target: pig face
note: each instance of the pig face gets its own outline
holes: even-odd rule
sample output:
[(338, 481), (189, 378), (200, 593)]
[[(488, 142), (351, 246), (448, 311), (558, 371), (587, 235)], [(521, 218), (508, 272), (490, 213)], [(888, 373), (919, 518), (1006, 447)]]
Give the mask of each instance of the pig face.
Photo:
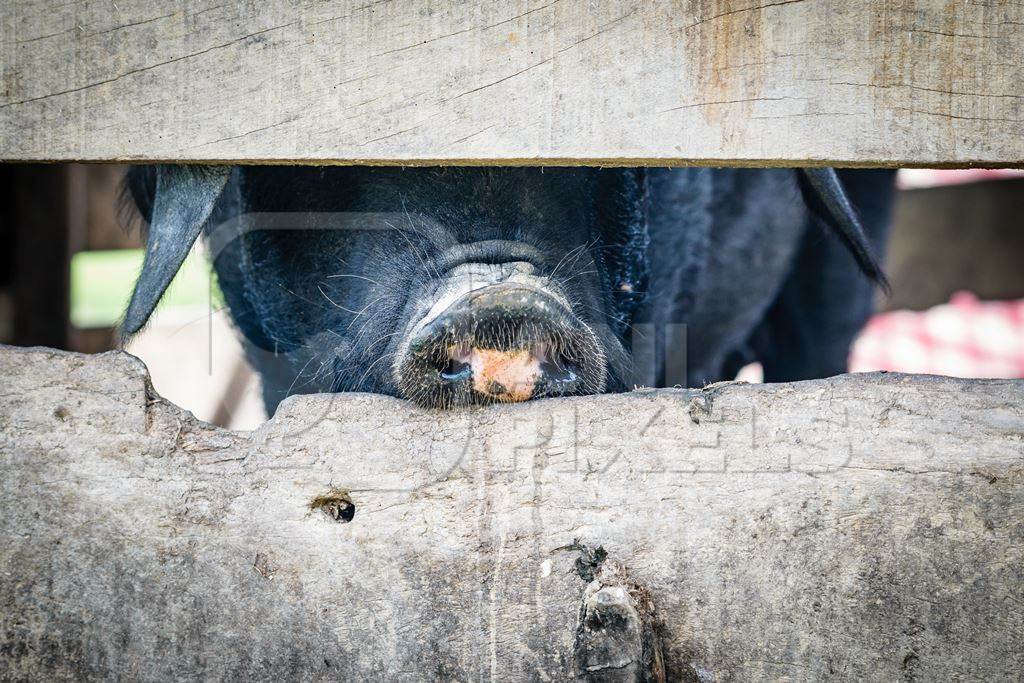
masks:
[(299, 350), (293, 362), (307, 367), (301, 380), (334, 391), (369, 391), (400, 396), (430, 407), (527, 400), (534, 397), (602, 392), (621, 383), (625, 353), (614, 326), (619, 307), (611, 292), (624, 276), (617, 262), (610, 264), (605, 254), (634, 229), (630, 209), (641, 202), (634, 172), (552, 168), (542, 174), (524, 169), (246, 169), (238, 199), (247, 215), (286, 211), (321, 217), (315, 230), (248, 230), (234, 248), (217, 258), (216, 268), (226, 281), (243, 280), (229, 300), (248, 336)]
[(273, 168), (237, 168), (226, 182), (207, 228), (217, 274), (233, 317), (250, 343), (291, 366), (290, 391), (367, 391), (404, 397), (428, 407), (519, 401), (545, 396), (597, 393), (621, 387), (627, 362), (622, 331), (636, 292), (642, 290), (642, 171), (585, 169)]
[[(629, 384), (630, 327), (673, 314), (706, 330), (702, 345), (720, 358), (748, 340), (786, 278), (807, 215), (797, 196), (798, 187), (809, 210), (835, 231), (865, 273), (882, 280), (861, 226), (836, 174), (829, 169), (735, 173), (728, 170), (662, 174), (656, 183), (644, 169), (545, 168), (349, 168), (160, 166), (135, 168), (127, 181), (134, 202), (149, 225), (146, 259), (122, 327), (130, 335), (142, 326), (199, 233), (204, 232), (232, 318), (248, 341), (250, 358), (263, 376), (265, 400), (271, 411), (287, 394), (332, 391), (367, 391), (403, 397), (430, 408), (620, 390)], [(659, 245), (671, 245), (671, 253), (649, 254), (649, 226)], [(647, 293), (650, 262), (659, 264), (656, 292)], [(716, 360), (702, 376), (722, 374), (723, 362)], [(754, 256), (754, 269), (739, 254)]]

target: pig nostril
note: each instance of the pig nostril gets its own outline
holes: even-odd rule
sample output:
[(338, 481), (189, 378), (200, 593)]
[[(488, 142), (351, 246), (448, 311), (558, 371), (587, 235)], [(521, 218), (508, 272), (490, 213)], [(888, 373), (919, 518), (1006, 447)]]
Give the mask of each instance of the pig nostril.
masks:
[(446, 367), (440, 371), (440, 377), (447, 382), (458, 382), (470, 378), (472, 374), (472, 370), (470, 364), (453, 358), (449, 360)]
[(395, 379), (402, 395), (426, 407), (441, 407), (526, 401), (535, 398), (599, 392), (603, 390), (606, 365), (599, 340), (589, 326), (575, 316), (560, 300), (541, 291), (511, 283), (477, 287), (464, 294), (460, 290), (432, 306), (430, 316), (418, 322), (413, 331), (403, 358), (394, 366)]
[(557, 383), (568, 383), (576, 381), (577, 377), (573, 364), (564, 358), (560, 358), (555, 360), (545, 360), (539, 367), (549, 381)]

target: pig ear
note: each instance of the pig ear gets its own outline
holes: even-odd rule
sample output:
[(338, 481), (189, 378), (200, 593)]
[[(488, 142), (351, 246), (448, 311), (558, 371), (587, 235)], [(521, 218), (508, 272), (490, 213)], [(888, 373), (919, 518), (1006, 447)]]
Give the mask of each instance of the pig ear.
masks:
[(830, 168), (805, 168), (798, 171), (801, 187), (812, 211), (834, 231), (852, 254), (862, 272), (879, 284), (886, 294), (890, 293), (890, 287), (887, 279), (874, 254), (856, 211), (849, 199), (834, 169)]
[(209, 217), (231, 171), (229, 166), (164, 165), (146, 169), (133, 170), (128, 179), (128, 188), (143, 216), (149, 224), (144, 262), (121, 327), (122, 335), (134, 334), (144, 325), (182, 264)]

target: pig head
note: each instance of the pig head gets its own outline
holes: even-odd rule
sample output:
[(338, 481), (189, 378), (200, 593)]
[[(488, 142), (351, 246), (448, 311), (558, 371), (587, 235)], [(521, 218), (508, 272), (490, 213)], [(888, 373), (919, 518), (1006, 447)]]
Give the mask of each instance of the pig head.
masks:
[[(803, 245), (831, 231), (830, 244), (843, 252), (841, 296), (859, 293), (830, 315), (864, 318), (871, 280), (883, 281), (873, 254), (882, 219), (873, 213), (867, 232), (835, 171), (677, 169), (301, 167), (158, 166), (133, 168), (128, 180), (130, 195), (148, 226), (146, 261), (122, 327), (128, 335), (141, 329), (198, 235), (204, 234), (228, 308), (246, 341), (249, 358), (262, 375), (268, 412), (290, 393), (362, 391), (395, 395), (435, 408), (622, 390), (637, 385), (695, 384), (724, 378), (737, 362), (769, 353), (758, 345), (779, 322), (771, 316), (789, 282), (830, 259), (804, 263)], [(690, 378), (671, 377), (664, 329), (685, 327), (684, 363)], [(638, 365), (637, 347), (651, 349), (661, 345)], [(887, 197), (884, 181), (870, 190)]]

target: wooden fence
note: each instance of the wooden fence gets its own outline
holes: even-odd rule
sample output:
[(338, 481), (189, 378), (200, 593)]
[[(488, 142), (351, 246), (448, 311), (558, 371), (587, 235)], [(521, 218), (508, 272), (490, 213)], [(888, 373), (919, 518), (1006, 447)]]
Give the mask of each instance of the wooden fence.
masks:
[(1024, 4), (1009, 1), (881, 0), (644, 0), (496, 2), (326, 0), (253, 2), (133, 0), (55, 4), (46, 0), (7, 0), (0, 11), (0, 160), (138, 160), (413, 164), (434, 163), (801, 165), (1021, 165), (1024, 154)]

